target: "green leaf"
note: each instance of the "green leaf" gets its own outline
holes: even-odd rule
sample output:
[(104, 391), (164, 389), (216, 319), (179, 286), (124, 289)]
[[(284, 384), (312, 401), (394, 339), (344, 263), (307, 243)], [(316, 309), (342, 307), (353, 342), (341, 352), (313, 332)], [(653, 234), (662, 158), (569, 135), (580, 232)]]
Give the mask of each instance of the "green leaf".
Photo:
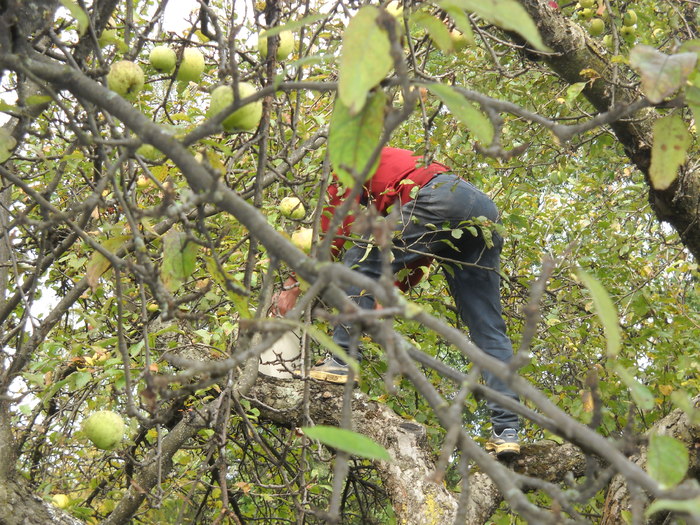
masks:
[(683, 390), (676, 390), (671, 393), (671, 400), (674, 406), (682, 410), (689, 418), (692, 424), (700, 425), (700, 410), (694, 407), (692, 398), (689, 393)]
[(567, 88), (566, 93), (565, 100), (567, 105), (571, 106), (576, 98), (578, 97), (583, 90), (587, 84), (586, 82), (579, 82), (571, 85)]
[(78, 24), (78, 30), (80, 35), (83, 36), (89, 26), (89, 20), (87, 15), (83, 9), (73, 0), (61, 0), (61, 4), (65, 7), (76, 20)]
[[(95, 291), (100, 277), (110, 268), (111, 264), (109, 260), (97, 250), (91, 257), (86, 266), (86, 279), (89, 286)], [(101, 244), (105, 250), (113, 253), (118, 251), (124, 244), (130, 240), (130, 236), (120, 235), (104, 240)]]
[[(379, 142), (382, 134), (384, 121), (386, 96), (383, 91), (379, 90), (370, 97), (369, 102), (359, 113), (352, 115), (348, 107), (337, 97), (330, 124), (328, 145), (330, 160), (341, 183), (348, 186), (354, 184), (354, 174), (359, 173), (366, 168), (372, 154)], [(367, 178), (374, 172), (376, 165), (367, 171)]]
[(444, 23), (437, 18), (426, 12), (418, 11), (410, 18), (410, 22), (426, 30), (433, 41), (440, 50), (446, 53), (451, 53), (455, 49), (449, 31)]
[(25, 99), (25, 105), (33, 105), (44, 104), (52, 101), (52, 96), (33, 95), (29, 96)]
[(455, 117), (470, 130), (479, 141), (487, 145), (492, 142), (494, 135), (494, 131), (492, 123), (482, 112), (477, 109), (461, 94), (452, 87), (444, 84), (433, 83), (428, 85), (428, 89), (441, 99)]
[(355, 115), (364, 107), (368, 92), (382, 81), (393, 66), (393, 61), (390, 54), (390, 44), (388, 33), (378, 23), (378, 18), (382, 13), (377, 7), (367, 6), (360, 9), (350, 21), (343, 37), (342, 51), (339, 66), (339, 85), (338, 89), (340, 99), (348, 109), (350, 115)]
[(461, 9), (471, 12), (503, 29), (517, 32), (537, 50), (545, 52), (551, 51), (543, 42), (536, 25), (525, 9), (515, 0), (437, 0), (435, 4), (446, 10)]
[(311, 325), (306, 325), (298, 324), (299, 328), (305, 330), (308, 334), (312, 338), (335, 356), (339, 358), (346, 363), (353, 371), (356, 377), (359, 377), (360, 373), (360, 367), (358, 361), (355, 359), (351, 358), (343, 348), (333, 341), (332, 337), (323, 331)]
[(335, 356), (339, 357), (343, 361), (352, 369), (355, 375), (359, 377), (360, 371), (360, 367), (357, 360), (349, 356), (343, 348), (333, 341), (332, 337), (322, 330), (312, 325), (305, 324), (299, 321), (291, 319), (281, 318), (274, 320), (278, 323), (286, 326), (293, 330), (301, 330), (305, 332), (318, 343)]
[(678, 500), (662, 499), (654, 501), (647, 509), (645, 515), (648, 517), (655, 513), (663, 510), (668, 511), (673, 511), (685, 513), (695, 516), (700, 516), (700, 496), (687, 500)]
[(619, 352), (621, 341), (621, 335), (616, 308), (602, 284), (594, 277), (580, 268), (576, 273), (591, 294), (596, 312), (603, 326), (605, 334), (607, 346), (607, 355), (610, 357), (616, 356)]
[(11, 157), (12, 151), (16, 145), (16, 139), (12, 136), (8, 130), (4, 128), (0, 128), (0, 163), (5, 161)]
[(449, 5), (445, 5), (444, 7), (454, 22), (457, 29), (461, 31), (468, 45), (475, 45), (476, 43), (470, 21), (463, 9)]
[(169, 291), (173, 292), (192, 275), (195, 268), (196, 259), (200, 246), (187, 239), (187, 235), (183, 232), (179, 232), (171, 229), (164, 237), (163, 244), (163, 261), (161, 271), (164, 284)]
[(233, 304), (235, 309), (243, 319), (251, 319), (253, 315), (250, 310), (248, 299), (245, 295), (240, 295), (231, 289), (231, 285), (239, 289), (243, 290), (244, 288), (238, 280), (229, 275), (223, 275), (216, 263), (213, 257), (207, 257), (205, 261), (208, 274), (212, 276), (224, 291), (225, 290), (229, 299)]
[(691, 110), (695, 121), (700, 123), (700, 88), (693, 86), (688, 85), (685, 89), (685, 101), (688, 106)]
[(73, 385), (76, 389), (80, 389), (87, 385), (92, 378), (92, 374), (89, 372), (76, 372), (71, 374), (70, 378)]
[(327, 446), (343, 451), (352, 455), (373, 460), (380, 460), (391, 462), (391, 457), (386, 449), (371, 439), (361, 434), (348, 430), (336, 427), (319, 425), (319, 426), (301, 428), (305, 435), (311, 439), (316, 440)]
[(667, 189), (677, 177), (679, 167), (684, 163), (687, 151), (691, 143), (691, 136), (686, 125), (679, 115), (669, 115), (655, 121), (653, 127), (653, 140), (651, 162), (649, 174), (653, 187), (658, 190)]
[(649, 475), (659, 483), (662, 489), (668, 489), (678, 484), (685, 478), (689, 465), (689, 454), (685, 445), (678, 440), (670, 436), (665, 435), (651, 434), (647, 454), (647, 468)]
[(666, 97), (674, 93), (683, 86), (694, 67), (698, 56), (694, 53), (683, 53), (672, 55), (667, 55), (650, 46), (644, 45), (637, 45), (630, 51), (630, 66), (639, 72), (641, 79), (642, 90), (649, 101), (655, 104), (660, 102)]
[(283, 31), (296, 31), (307, 25), (310, 25), (327, 18), (328, 14), (318, 13), (320, 14), (315, 14), (304, 17), (296, 21), (291, 21), (282, 25), (271, 28), (260, 33), (258, 37), (261, 39), (270, 37), (279, 34)]
[(630, 394), (635, 403), (643, 410), (650, 410), (654, 408), (654, 397), (650, 390), (636, 379), (632, 373), (621, 365), (617, 364), (614, 368), (615, 371), (621, 379), (630, 390)]

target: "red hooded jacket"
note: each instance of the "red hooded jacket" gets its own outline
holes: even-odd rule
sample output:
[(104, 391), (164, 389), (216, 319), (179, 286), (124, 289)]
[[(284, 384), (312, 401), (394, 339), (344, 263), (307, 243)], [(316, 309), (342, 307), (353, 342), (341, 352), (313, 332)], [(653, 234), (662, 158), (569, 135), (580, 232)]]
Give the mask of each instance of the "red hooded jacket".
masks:
[[(358, 202), (374, 206), (381, 215), (386, 215), (388, 208), (398, 201), (403, 204), (412, 200), (415, 195), (415, 187), (421, 188), (437, 174), (452, 171), (446, 166), (439, 163), (423, 164), (423, 157), (404, 149), (387, 147), (382, 150), (378, 167), (372, 177), (365, 182), (362, 193), (358, 196)], [(321, 221), (321, 226), (324, 232), (328, 231), (335, 208), (339, 206), (351, 190), (348, 189), (339, 196), (340, 188), (336, 182), (328, 187), (328, 205), (325, 209)], [(420, 281), (424, 273), (419, 267), (430, 265), (432, 258), (426, 257), (410, 265), (408, 278), (396, 284), (404, 291)], [(348, 215), (338, 229), (335, 235), (349, 237), (354, 215)], [(333, 242), (333, 255), (338, 256), (346, 239), (337, 238)]]

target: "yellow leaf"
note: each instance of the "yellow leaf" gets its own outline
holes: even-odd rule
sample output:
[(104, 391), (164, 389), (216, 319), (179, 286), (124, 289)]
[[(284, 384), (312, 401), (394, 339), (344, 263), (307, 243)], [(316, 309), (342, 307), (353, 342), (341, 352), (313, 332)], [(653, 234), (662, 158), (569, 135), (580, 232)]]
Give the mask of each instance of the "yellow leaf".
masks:
[(669, 396), (674, 390), (673, 386), (669, 385), (659, 385), (658, 388), (661, 393), (665, 396)]
[(593, 411), (594, 408), (593, 397), (590, 391), (586, 390), (583, 390), (580, 392), (584, 411), (589, 413)]

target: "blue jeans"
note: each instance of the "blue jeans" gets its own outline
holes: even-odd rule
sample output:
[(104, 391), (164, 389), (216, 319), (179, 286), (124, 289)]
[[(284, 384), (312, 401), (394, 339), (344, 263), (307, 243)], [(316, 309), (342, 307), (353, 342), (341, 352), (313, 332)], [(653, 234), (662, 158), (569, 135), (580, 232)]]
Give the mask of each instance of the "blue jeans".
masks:
[[(469, 329), (472, 341), (487, 354), (506, 363), (512, 359), (513, 351), (511, 342), (507, 336), (501, 308), (499, 266), (503, 240), (498, 233), (492, 232), (492, 245), (488, 247), (478, 227), (479, 235), (475, 236), (465, 229), (457, 240), (450, 230), (460, 227), (460, 223), (482, 216), (494, 222), (498, 222), (498, 211), (492, 200), (472, 185), (452, 173), (439, 174), (417, 192), (416, 198), (400, 207), (400, 220), (394, 240), (392, 270), (396, 273), (428, 254), (458, 262), (439, 260), (460, 316)], [(368, 254), (365, 245), (355, 245), (347, 250), (342, 261), (345, 265), (367, 276), (378, 279), (381, 273), (381, 256), (377, 247), (372, 248)], [(520, 429), (517, 415), (488, 400), (487, 405), (491, 411), (494, 430), (499, 433), (505, 428)], [(372, 309), (375, 303), (373, 296), (358, 288), (350, 288), (345, 291), (361, 308)], [(517, 400), (517, 395), (504, 383), (485, 370), (483, 376), (486, 384), (498, 392)], [(349, 327), (339, 323), (334, 329), (333, 340), (347, 350), (350, 340)]]

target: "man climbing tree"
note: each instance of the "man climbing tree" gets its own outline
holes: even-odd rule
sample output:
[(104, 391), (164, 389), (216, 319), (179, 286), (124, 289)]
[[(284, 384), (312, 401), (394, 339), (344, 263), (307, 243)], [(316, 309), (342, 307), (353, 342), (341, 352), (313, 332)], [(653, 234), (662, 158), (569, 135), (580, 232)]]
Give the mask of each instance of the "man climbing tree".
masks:
[[(499, 266), (503, 240), (497, 230), (498, 212), (492, 200), (468, 182), (451, 172), (450, 168), (440, 163), (424, 164), (423, 158), (408, 150), (387, 147), (382, 150), (378, 168), (366, 183), (356, 200), (381, 215), (395, 217), (396, 225), (389, 259), (392, 273), (402, 275), (397, 283), (404, 290), (420, 281), (434, 256), (439, 259), (460, 316), (468, 327), (473, 342), (486, 353), (505, 363), (511, 362), (513, 352), (501, 311)], [(519, 424), (517, 415), (488, 400), (491, 412), (492, 432), (487, 447), (500, 458), (520, 454), (517, 431)], [(382, 275), (383, 255), (379, 246), (370, 244), (366, 236), (346, 250), (342, 258), (345, 265), (376, 280)], [(331, 355), (310, 370), (310, 377), (336, 383), (346, 383), (350, 367), (339, 357)], [(327, 232), (331, 225), (334, 212), (351, 190), (342, 191), (336, 181), (328, 189), (329, 205), (322, 219), (322, 229)], [(370, 290), (353, 287), (345, 290), (362, 309), (373, 309), (376, 301)], [(355, 221), (355, 215), (350, 214), (343, 221), (333, 242), (334, 254), (339, 255)], [(351, 346), (351, 326), (339, 322), (334, 329), (333, 340), (346, 352)], [(295, 302), (300, 288), (289, 286), (279, 294), (278, 305), (280, 313), (286, 313)], [(503, 382), (487, 371), (483, 373), (487, 386), (517, 400), (517, 395)]]

